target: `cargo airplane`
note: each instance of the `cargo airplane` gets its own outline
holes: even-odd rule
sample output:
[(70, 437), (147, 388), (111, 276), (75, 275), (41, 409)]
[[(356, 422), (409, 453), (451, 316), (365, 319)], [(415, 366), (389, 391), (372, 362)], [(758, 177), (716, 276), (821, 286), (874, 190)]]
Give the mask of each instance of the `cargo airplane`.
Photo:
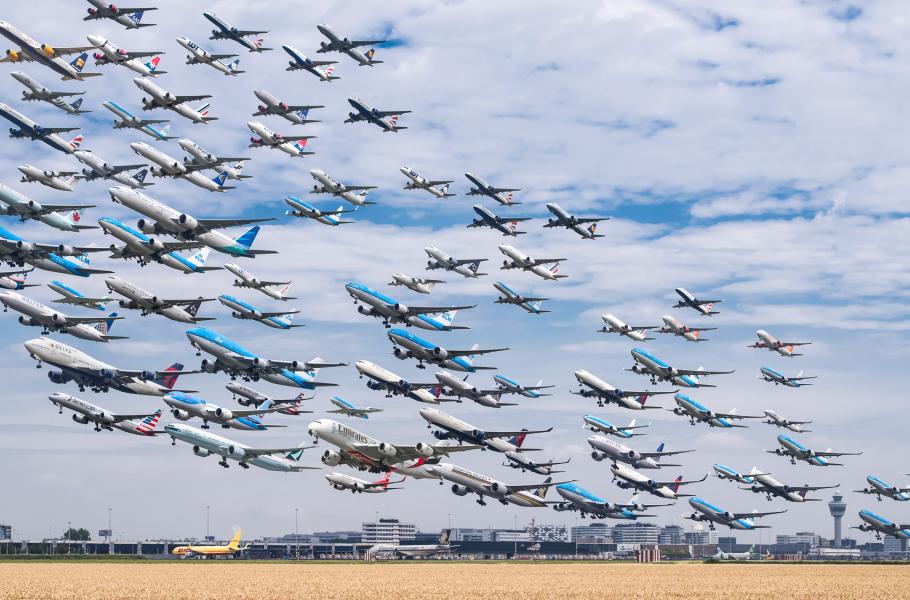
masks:
[(182, 556), (188, 558), (199, 555), (205, 558), (211, 556), (233, 556), (246, 550), (249, 546), (240, 547), (240, 544), (242, 531), (238, 529), (227, 545), (195, 545), (178, 546), (171, 550), (171, 555)]

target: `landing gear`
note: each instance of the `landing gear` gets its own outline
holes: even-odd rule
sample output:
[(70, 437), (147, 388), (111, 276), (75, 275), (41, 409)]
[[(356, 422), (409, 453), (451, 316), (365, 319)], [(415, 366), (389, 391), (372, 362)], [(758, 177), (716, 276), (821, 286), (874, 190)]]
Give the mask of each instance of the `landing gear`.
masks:
[(229, 468), (229, 465), (225, 457), (217, 464), (221, 465), (224, 468)]

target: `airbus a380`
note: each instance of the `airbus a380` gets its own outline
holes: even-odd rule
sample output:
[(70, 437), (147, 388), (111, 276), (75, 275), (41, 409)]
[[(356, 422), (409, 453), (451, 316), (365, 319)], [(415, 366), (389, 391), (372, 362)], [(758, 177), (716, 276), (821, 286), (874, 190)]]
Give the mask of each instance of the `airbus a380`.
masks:
[(264, 90), (254, 90), (254, 94), (262, 103), (257, 108), (257, 112), (253, 113), (252, 116), (264, 116), (273, 115), (280, 116), (287, 120), (293, 124), (304, 124), (320, 122), (321, 121), (308, 119), (308, 114), (310, 110), (324, 108), (324, 105), (291, 105), (279, 100), (272, 94)]
[(91, 112), (87, 110), (81, 110), (82, 98), (78, 98), (71, 103), (63, 99), (75, 96), (82, 96), (85, 92), (52, 91), (42, 84), (27, 74), (21, 71), (12, 71), (11, 76), (27, 88), (27, 91), (23, 91), (22, 99), (26, 101), (40, 101), (48, 103), (65, 112), (76, 115)]
[[(238, 265), (231, 263), (225, 263), (224, 268), (234, 274), (237, 278), (234, 282), (234, 287), (247, 288), (256, 290), (276, 300), (294, 300), (298, 298), (288, 296), (287, 294), (291, 281), (273, 281), (261, 280), (250, 273)], [(280, 289), (275, 286), (282, 286)]]
[(171, 437), (174, 446), (177, 440), (192, 445), (195, 456), (206, 457), (212, 455), (221, 456), (218, 464), (225, 468), (229, 467), (228, 458), (235, 461), (245, 469), (252, 465), (268, 471), (293, 472), (316, 468), (298, 464), (303, 451), (311, 447), (304, 442), (295, 447), (277, 448), (259, 448), (251, 447), (227, 438), (180, 423), (172, 423), (165, 426), (164, 432)]
[(674, 397), (677, 407), (669, 410), (675, 414), (688, 418), (692, 427), (698, 423), (707, 423), (710, 427), (727, 428), (745, 428), (745, 425), (733, 423), (732, 421), (743, 419), (761, 419), (764, 415), (739, 415), (734, 409), (726, 413), (716, 413), (697, 401), (683, 394), (676, 393)]
[(795, 465), (797, 460), (802, 461), (814, 466), (843, 466), (842, 464), (830, 462), (826, 459), (833, 457), (861, 455), (863, 452), (834, 452), (829, 449), (825, 451), (815, 451), (801, 444), (789, 436), (783, 435), (776, 437), (780, 447), (773, 450), (766, 450), (766, 452), (782, 456), (789, 456), (791, 464)]
[[(87, 57), (86, 50), (91, 50), (94, 46), (62, 47), (56, 47), (46, 43), (39, 43), (6, 21), (0, 21), (0, 35), (8, 39), (19, 50), (8, 49), (5, 56), (0, 62), (37, 62), (49, 68), (61, 76), (63, 80), (82, 80), (87, 77), (101, 76), (101, 73), (90, 73), (82, 71)], [(80, 54), (73, 61), (68, 63), (62, 57), (74, 54)]]
[[(387, 399), (395, 395), (401, 395), (423, 403), (436, 404), (447, 400), (440, 398), (441, 389), (430, 390), (417, 384), (412, 384), (404, 378), (370, 361), (364, 360), (359, 360), (354, 364), (360, 378), (367, 377), (367, 387), (376, 390), (385, 390)], [(453, 399), (447, 401), (457, 401)]]
[(375, 48), (370, 48), (366, 53), (361, 53), (357, 48), (363, 46), (373, 46), (384, 43), (387, 40), (351, 40), (346, 37), (341, 38), (336, 34), (325, 24), (318, 24), (317, 28), (329, 41), (328, 43), (324, 42), (320, 42), (320, 48), (317, 53), (337, 52), (344, 53), (356, 61), (361, 66), (372, 66), (383, 62), (384, 61), (374, 60)]
[[(529, 256), (510, 245), (500, 245), (499, 250), (508, 258), (503, 263), (502, 269), (519, 269), (527, 271), (547, 280), (554, 280), (567, 277), (567, 275), (558, 274), (559, 263), (566, 259), (562, 258), (544, 258), (536, 259)], [(544, 266), (549, 264), (554, 264), (549, 269)]]
[(215, 300), (214, 298), (176, 299), (163, 298), (122, 278), (116, 276), (112, 276), (105, 279), (105, 285), (110, 291), (123, 296), (127, 300), (120, 300), (119, 305), (123, 308), (134, 310), (139, 310), (142, 316), (157, 314), (177, 322), (194, 324), (203, 321), (212, 320), (212, 317), (198, 317), (197, 312), (202, 303)]
[(67, 154), (71, 154), (79, 148), (84, 139), (81, 134), (74, 137), (68, 142), (63, 140), (58, 134), (80, 130), (78, 127), (43, 127), (28, 117), (4, 103), (0, 103), (0, 115), (17, 126), (9, 130), (9, 137), (16, 139), (26, 139), (40, 141), (54, 149)]
[(676, 391), (653, 392), (649, 391), (629, 391), (616, 388), (602, 379), (585, 370), (576, 370), (574, 374), (581, 388), (578, 392), (571, 392), (584, 397), (595, 397), (599, 406), (603, 407), (605, 403), (613, 403), (619, 406), (635, 410), (660, 409), (661, 407), (654, 405), (644, 405), (650, 395), (671, 394)]
[(691, 342), (700, 342), (707, 341), (707, 338), (700, 337), (702, 331), (710, 331), (718, 328), (707, 327), (690, 327), (683, 324), (680, 321), (669, 315), (663, 315), (662, 319), (666, 326), (659, 328), (659, 333), (670, 334), (679, 337)]
[(404, 166), (399, 169), (410, 181), (402, 188), (408, 190), (413, 190), (418, 189), (426, 191), (438, 198), (446, 198), (456, 195), (448, 193), (449, 185), (453, 180), (430, 180), (425, 178), (420, 175), (413, 169), (407, 166)]
[(427, 265), (427, 270), (431, 270), (440, 269), (457, 273), (466, 278), (476, 278), (487, 274), (477, 272), (481, 262), (488, 260), (484, 258), (478, 259), (458, 259), (451, 256), (439, 248), (430, 246), (423, 248), (430, 259)]
[(37, 182), (48, 187), (61, 191), (74, 192), (76, 183), (80, 180), (76, 171), (61, 171), (47, 170), (31, 165), (26, 164), (16, 167), (23, 175), (20, 181), (24, 183)]
[(281, 134), (277, 134), (260, 122), (255, 121), (247, 122), (247, 127), (256, 135), (250, 139), (250, 148), (256, 148), (265, 147), (277, 149), (293, 157), (303, 157), (314, 153), (305, 149), (308, 141), (316, 136), (298, 135), (300, 136), (286, 136)]
[(11, 309), (21, 314), (18, 320), (22, 325), (42, 327), (45, 334), (51, 331), (66, 333), (85, 340), (100, 342), (127, 338), (123, 336), (112, 336), (107, 334), (115, 320), (122, 319), (114, 312), (107, 316), (79, 317), (64, 314), (30, 298), (13, 291), (1, 291), (0, 296), (0, 302), (3, 306), (3, 312)]
[(442, 347), (431, 343), (402, 329), (394, 328), (387, 331), (387, 336), (394, 346), (393, 353), (396, 357), (402, 360), (413, 358), (418, 361), (418, 368), (425, 368), (424, 362), (432, 363), (451, 370), (472, 373), (478, 370), (492, 370), (496, 367), (477, 366), (472, 363), (475, 356), (508, 350), (508, 348), (480, 349), (477, 344), (466, 350), (448, 350)]
[(714, 530), (716, 523), (732, 529), (749, 531), (762, 528), (767, 528), (771, 526), (755, 525), (754, 520), (761, 517), (785, 513), (787, 510), (760, 512), (754, 511), (750, 513), (731, 513), (698, 497), (689, 498), (689, 503), (695, 512), (683, 517), (696, 522), (708, 522), (709, 529)]
[(701, 378), (711, 375), (729, 374), (735, 371), (707, 371), (702, 368), (696, 369), (678, 369), (670, 365), (643, 349), (635, 348), (630, 351), (635, 364), (629, 370), (635, 373), (649, 376), (653, 385), (660, 381), (667, 381), (679, 386), (688, 388), (711, 387), (715, 386), (701, 382)]
[(609, 220), (609, 217), (594, 218), (584, 217), (577, 217), (568, 213), (556, 203), (549, 203), (545, 206), (555, 218), (550, 218), (543, 227), (548, 228), (563, 227), (577, 233), (584, 239), (594, 239), (604, 237), (604, 235), (595, 233), (597, 224), (602, 221)]
[(135, 85), (150, 96), (142, 98), (143, 110), (150, 110), (160, 108), (170, 110), (190, 120), (194, 123), (207, 123), (218, 118), (208, 116), (208, 103), (199, 109), (195, 109), (188, 105), (189, 102), (211, 98), (209, 94), (193, 95), (175, 95), (164, 89), (145, 77), (138, 77), (133, 79)]
[(83, 424), (93, 423), (95, 431), (107, 430), (111, 431), (115, 429), (136, 435), (153, 436), (164, 432), (154, 430), (162, 413), (160, 409), (148, 414), (119, 414), (71, 395), (62, 393), (53, 393), (48, 396), (51, 403), (59, 407), (59, 413), (63, 415), (63, 408), (73, 411), (72, 417), (73, 421)]
[(145, 12), (159, 10), (155, 7), (121, 7), (107, 2), (107, 0), (88, 0), (91, 7), (87, 9), (88, 14), (82, 21), (88, 21), (104, 19), (109, 19), (129, 29), (138, 29), (144, 27), (154, 26), (155, 24), (141, 22)]
[(779, 340), (764, 330), (757, 330), (755, 334), (759, 337), (759, 341), (749, 346), (751, 348), (765, 348), (770, 351), (774, 351), (783, 356), (788, 357), (793, 357), (803, 355), (794, 352), (794, 348), (798, 346), (810, 345), (813, 342), (787, 342)]
[[(81, 212), (96, 205), (78, 204), (44, 204), (34, 200), (0, 183), (0, 206), (4, 206), (6, 215), (19, 217), (21, 222), (31, 219), (37, 220), (47, 225), (63, 231), (77, 232), (86, 229), (96, 229), (96, 226), (79, 224)], [(73, 217), (67, 217), (60, 213), (73, 212)]]
[(660, 326), (635, 326), (629, 325), (624, 322), (610, 313), (607, 313), (600, 316), (606, 325), (598, 331), (605, 333), (615, 333), (633, 340), (641, 342), (654, 339), (653, 337), (648, 337), (649, 330), (656, 329)]
[(351, 282), (345, 285), (345, 289), (358, 306), (358, 313), (380, 318), (386, 327), (390, 328), (392, 323), (399, 323), (423, 329), (435, 331), (449, 331), (459, 329), (468, 329), (468, 327), (453, 325), (456, 314), (459, 310), (475, 308), (477, 305), (445, 306), (408, 306), (358, 282)]
[[(190, 65), (199, 64), (207, 65), (227, 76), (233, 76), (245, 73), (238, 68), (240, 62), (236, 54), (214, 54), (209, 52), (191, 40), (185, 37), (178, 37), (176, 40), (178, 44), (188, 51), (186, 64)], [(231, 58), (236, 58), (231, 63), (227, 64), (220, 61)]]

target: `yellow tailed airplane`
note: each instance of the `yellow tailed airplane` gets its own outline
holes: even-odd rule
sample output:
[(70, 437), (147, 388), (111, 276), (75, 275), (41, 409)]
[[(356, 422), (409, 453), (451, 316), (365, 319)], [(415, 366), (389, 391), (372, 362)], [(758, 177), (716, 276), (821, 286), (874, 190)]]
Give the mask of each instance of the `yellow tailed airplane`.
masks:
[(212, 556), (231, 556), (246, 549), (249, 546), (243, 547), (240, 546), (242, 531), (238, 530), (227, 545), (203, 545), (195, 546), (191, 545), (175, 547), (171, 552), (172, 555), (188, 557), (195, 555), (200, 555), (205, 557)]

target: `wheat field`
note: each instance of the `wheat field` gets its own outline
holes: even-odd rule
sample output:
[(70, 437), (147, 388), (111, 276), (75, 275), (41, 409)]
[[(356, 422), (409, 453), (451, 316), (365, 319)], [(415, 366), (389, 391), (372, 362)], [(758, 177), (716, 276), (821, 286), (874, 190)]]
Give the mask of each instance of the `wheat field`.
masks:
[(750, 599), (754, 598), (799, 599), (910, 598), (910, 567), (897, 565), (714, 564), (542, 563), (459, 563), (407, 561), (369, 564), (269, 563), (180, 561), (140, 563), (0, 563), (0, 599), (32, 600), (67, 599), (92, 600), (156, 598), (161, 600), (306, 599), (326, 600), (347, 599), (365, 600), (418, 598), (436, 600), (496, 598), (501, 599), (596, 599), (649, 600), (663, 598)]

